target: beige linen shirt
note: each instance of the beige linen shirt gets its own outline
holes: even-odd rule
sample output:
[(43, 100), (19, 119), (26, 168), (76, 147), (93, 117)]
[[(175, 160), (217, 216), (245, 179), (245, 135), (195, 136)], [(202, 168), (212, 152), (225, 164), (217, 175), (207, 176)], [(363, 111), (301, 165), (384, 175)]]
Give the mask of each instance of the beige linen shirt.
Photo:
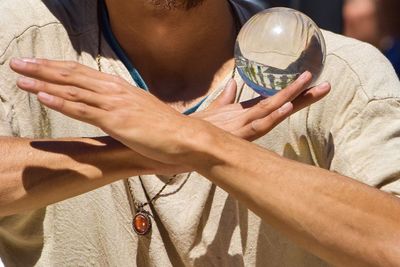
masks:
[[(154, 216), (153, 230), (149, 236), (139, 237), (133, 231), (131, 226), (132, 214), (123, 180), (99, 189), (31, 213), (0, 218), (0, 255), (7, 266), (252, 266), (327, 266), (324, 262), (294, 244), (259, 218), (224, 191), (196, 173), (192, 173), (184, 186), (173, 195), (158, 199), (151, 211)], [(400, 195), (400, 84), (390, 64), (377, 50), (369, 45), (328, 32), (323, 32), (327, 42), (327, 57), (326, 66), (319, 80), (332, 82), (332, 93), (322, 101), (290, 117), (269, 133), (257, 141), (259, 145), (286, 157), (337, 172), (396, 195)], [(15, 87), (17, 75), (8, 68), (11, 57), (39, 57), (63, 60), (72, 60), (96, 68), (95, 56), (98, 50), (98, 30), (95, 0), (0, 0), (0, 135), (35, 138), (48, 138), (94, 136), (104, 135), (101, 130), (42, 107), (34, 97)], [(156, 194), (165, 182), (165, 178), (150, 175), (142, 177), (143, 186), (137, 177), (130, 178), (135, 199), (143, 202)], [(103, 39), (102, 62), (104, 71), (118, 75), (133, 83), (127, 70)], [(257, 96), (236, 77), (241, 87), (239, 99), (244, 100)], [(167, 193), (178, 189), (187, 178), (185, 173), (166, 189)], [(213, 93), (202, 109), (221, 91), (222, 87)], [(5, 156), (0, 146), (0, 156)]]

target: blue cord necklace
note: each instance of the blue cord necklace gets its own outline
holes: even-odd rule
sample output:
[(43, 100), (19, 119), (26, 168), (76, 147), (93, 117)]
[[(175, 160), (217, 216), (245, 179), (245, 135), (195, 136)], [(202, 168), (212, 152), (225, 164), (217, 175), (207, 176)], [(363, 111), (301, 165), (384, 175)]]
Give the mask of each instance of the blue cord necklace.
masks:
[[(97, 66), (99, 71), (102, 72), (101, 58), (102, 34), (118, 57), (123, 63), (129, 72), (136, 85), (144, 90), (149, 91), (147, 86), (140, 74), (126, 55), (122, 48), (113, 34), (111, 28), (109, 21), (108, 12), (104, 0), (98, 0), (98, 23), (99, 27), (98, 40), (98, 49), (96, 59)], [(151, 230), (152, 226), (151, 213), (143, 208), (149, 206), (155, 202), (158, 198), (177, 193), (185, 184), (190, 177), (191, 173), (188, 173), (182, 183), (175, 192), (162, 194), (167, 187), (176, 177), (176, 175), (171, 177), (157, 193), (156, 195), (144, 203), (135, 200), (129, 179), (125, 179), (124, 181), (130, 205), (133, 213), (132, 226), (135, 233), (143, 236), (148, 234)], [(188, 115), (196, 112), (200, 106), (204, 103), (208, 96), (206, 96), (194, 106), (182, 113)], [(234, 78), (236, 71), (236, 66), (234, 66), (232, 76)], [(139, 176), (143, 189), (146, 193), (141, 177)]]
[[(122, 62), (125, 66), (138, 87), (149, 92), (149, 88), (137, 69), (134, 66), (134, 65), (128, 57), (118, 42), (112, 31), (109, 19), (107, 8), (104, 0), (98, 0), (98, 7), (100, 31), (117, 56)], [(209, 96), (205, 96), (202, 100), (192, 107), (183, 112), (184, 115), (189, 115), (195, 113), (198, 109), (205, 101)], [(97, 63), (99, 68), (101, 68), (100, 63), (100, 50), (97, 59)], [(101, 34), (99, 34), (99, 46), (101, 46)]]

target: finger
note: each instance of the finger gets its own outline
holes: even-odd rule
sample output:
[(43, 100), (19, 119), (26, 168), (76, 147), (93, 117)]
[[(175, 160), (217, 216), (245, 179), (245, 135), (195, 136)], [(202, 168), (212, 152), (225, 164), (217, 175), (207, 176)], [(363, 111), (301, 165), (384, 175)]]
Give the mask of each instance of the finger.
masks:
[(105, 109), (107, 105), (107, 99), (103, 96), (87, 90), (71, 86), (63, 86), (49, 83), (41, 81), (26, 77), (20, 77), (17, 81), (17, 86), (23, 90), (31, 93), (38, 94), (39, 92), (43, 92), (51, 95), (56, 96), (69, 101), (76, 102), (81, 102), (92, 106), (99, 107)]
[(287, 102), (281, 107), (277, 110), (270, 114), (270, 115), (260, 119), (253, 121), (251, 124), (252, 129), (256, 132), (256, 137), (259, 137), (267, 133), (292, 114), (294, 105), (290, 102)]
[(113, 89), (113, 83), (121, 84), (123, 80), (115, 76), (98, 72), (90, 68), (74, 62), (58, 62), (42, 59), (26, 59), (22, 60), (18, 59), (12, 59), (9, 66), (15, 71), (25, 76), (52, 83), (62, 85), (69, 85), (82, 88), (96, 92), (101, 92), (106, 93)]
[(83, 103), (73, 102), (64, 99), (56, 96), (53, 96), (43, 92), (39, 92), (37, 96), (39, 101), (46, 106), (65, 115), (81, 121), (85, 122), (101, 127), (103, 121), (107, 114), (104, 110), (92, 107)]
[(331, 88), (329, 83), (325, 82), (313, 88), (308, 90), (295, 99), (292, 104), (289, 102), (285, 104), (277, 110), (266, 116), (262, 118), (256, 119), (246, 124), (246, 126), (237, 131), (235, 134), (242, 138), (246, 139), (250, 141), (254, 140), (264, 135), (270, 131), (280, 123), (292, 114), (318, 101), (324, 97), (328, 94)]
[(260, 137), (264, 135), (270, 131), (289, 116), (292, 114), (293, 108), (293, 103), (289, 102), (284, 104), (284, 105), (267, 116), (263, 118), (255, 120), (247, 124), (243, 127), (235, 132), (233, 133), (239, 137), (251, 141), (255, 140)]
[(223, 106), (231, 104), (235, 102), (236, 95), (237, 89), (237, 84), (235, 80), (234, 79), (230, 79), (221, 94), (207, 107), (207, 111), (219, 108)]
[(294, 82), (284, 89), (275, 95), (262, 100), (256, 105), (248, 110), (248, 112), (244, 115), (247, 119), (248, 123), (257, 119), (263, 118), (278, 109), (286, 103), (291, 102), (298, 96), (307, 89), (312, 80), (312, 76), (310, 72), (306, 71)]
[(327, 82), (326, 82), (319, 85), (308, 90), (302, 94), (293, 101), (294, 108), (293, 113), (294, 113), (316, 102), (320, 100), (327, 95), (330, 91), (331, 87), (329, 83)]
[(85, 75), (87, 75), (94, 78), (101, 79), (108, 75), (97, 70), (74, 61), (66, 61), (52, 60), (36, 58), (22, 58), (21, 60), (25, 62), (45, 65), (51, 68), (59, 68), (72, 69)]
[(308, 70), (301, 75), (295, 81), (279, 92), (275, 95), (265, 100), (265, 101), (270, 103), (272, 109), (275, 110), (277, 109), (286, 103), (292, 101), (303, 92), (308, 88), (312, 81), (312, 75)]

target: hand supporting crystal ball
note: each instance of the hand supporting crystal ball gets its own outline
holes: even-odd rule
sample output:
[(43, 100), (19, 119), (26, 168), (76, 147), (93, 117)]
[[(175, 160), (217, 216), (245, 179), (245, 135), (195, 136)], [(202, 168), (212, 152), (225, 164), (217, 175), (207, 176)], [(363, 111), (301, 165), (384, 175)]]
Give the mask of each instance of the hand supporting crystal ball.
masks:
[(321, 32), (317, 25), (308, 17), (299, 11), (287, 8), (271, 8), (257, 14), (246, 23), (241, 30), (238, 36), (235, 47), (235, 59), (238, 71), (241, 76), (247, 85), (261, 95), (267, 97), (275, 94), (286, 87), (296, 79), (300, 74), (306, 71), (310, 71), (313, 76), (313, 82), (317, 79), (323, 68), (326, 55), (325, 41)]

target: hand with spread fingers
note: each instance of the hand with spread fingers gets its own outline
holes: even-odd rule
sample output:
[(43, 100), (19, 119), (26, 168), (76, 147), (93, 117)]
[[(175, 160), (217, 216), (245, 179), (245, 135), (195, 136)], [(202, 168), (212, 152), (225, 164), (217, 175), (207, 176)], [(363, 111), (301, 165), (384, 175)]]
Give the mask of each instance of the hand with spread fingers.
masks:
[(221, 94), (207, 109), (193, 114), (193, 117), (205, 120), (224, 130), (229, 132), (241, 138), (252, 141), (264, 135), (289, 116), (294, 113), (318, 101), (328, 94), (330, 90), (330, 83), (323, 83), (317, 86), (307, 90), (312, 78), (310, 72), (306, 72), (292, 84), (275, 96), (268, 98), (259, 97), (254, 99), (239, 103), (234, 103), (236, 95), (237, 86), (235, 80), (230, 80)]
[(310, 72), (306, 72), (284, 90), (272, 97), (265, 99), (259, 98), (241, 103), (233, 103), (236, 95), (236, 84), (232, 79), (223, 92), (208, 108), (189, 117), (181, 114), (145, 91), (133, 86), (126, 81), (118, 77), (100, 72), (74, 62), (67, 62), (38, 59), (13, 59), (10, 64), (11, 68), (23, 76), (16, 82), (20, 88), (28, 92), (37, 94), (39, 101), (48, 107), (76, 119), (98, 126), (111, 136), (142, 155), (167, 163), (179, 164), (181, 160), (189, 153), (191, 145), (199, 138), (199, 134), (211, 126), (202, 121), (207, 121), (220, 128), (244, 139), (253, 140), (265, 134), (292, 113), (319, 100), (329, 92), (330, 86), (326, 83), (306, 91), (312, 79)]

